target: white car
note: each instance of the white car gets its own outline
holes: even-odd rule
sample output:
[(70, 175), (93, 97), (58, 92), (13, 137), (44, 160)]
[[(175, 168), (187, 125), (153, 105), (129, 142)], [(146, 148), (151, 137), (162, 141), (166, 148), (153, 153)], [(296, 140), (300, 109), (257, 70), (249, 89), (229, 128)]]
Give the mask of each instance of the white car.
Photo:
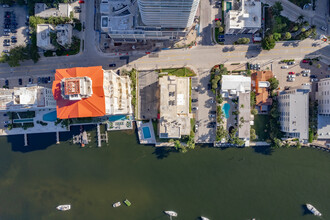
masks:
[(281, 66), (282, 69), (288, 69), (288, 66)]
[(304, 77), (308, 77), (310, 75), (307, 73), (303, 73), (302, 76)]
[(302, 73), (310, 73), (312, 71), (308, 70), (303, 70)]
[(5, 4), (4, 6), (3, 4), (3, 8), (9, 8), (10, 6)]
[(288, 78), (287, 81), (290, 82), (294, 82), (295, 80), (295, 78)]
[(209, 117), (214, 118), (217, 116), (213, 114), (210, 114)]
[(286, 64), (290, 65), (294, 65), (295, 63), (295, 61), (291, 61)]
[(293, 75), (288, 75), (287, 78), (295, 78), (297, 76)]
[(312, 78), (311, 77), (310, 82), (317, 82), (320, 81), (316, 78)]

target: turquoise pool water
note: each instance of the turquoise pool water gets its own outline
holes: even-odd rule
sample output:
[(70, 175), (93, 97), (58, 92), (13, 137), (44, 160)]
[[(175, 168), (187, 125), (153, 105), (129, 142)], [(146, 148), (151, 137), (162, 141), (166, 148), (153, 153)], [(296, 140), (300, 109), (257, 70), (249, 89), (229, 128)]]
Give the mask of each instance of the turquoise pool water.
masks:
[(115, 121), (122, 120), (126, 120), (126, 115), (112, 115), (114, 116), (109, 116), (109, 121)]
[(149, 127), (143, 127), (142, 129), (144, 138), (150, 138), (151, 136), (150, 130)]
[(225, 103), (222, 108), (222, 110), (224, 113), (226, 119), (230, 118), (229, 117), (230, 104), (226, 103)]
[(43, 115), (43, 121), (53, 122), (57, 120), (57, 115), (56, 111), (54, 111)]
[(14, 119), (13, 122), (16, 123), (32, 122), (33, 122), (33, 119), (31, 118), (27, 118), (29, 119)]
[(232, 3), (230, 2), (226, 2), (226, 12), (227, 12), (232, 9)]

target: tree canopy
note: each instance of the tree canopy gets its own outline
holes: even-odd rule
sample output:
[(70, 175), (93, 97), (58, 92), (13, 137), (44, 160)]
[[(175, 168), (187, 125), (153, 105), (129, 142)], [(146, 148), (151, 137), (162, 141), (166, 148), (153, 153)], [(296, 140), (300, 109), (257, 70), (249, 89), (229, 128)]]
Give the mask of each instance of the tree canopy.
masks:
[(262, 48), (266, 50), (270, 50), (274, 48), (275, 46), (275, 41), (272, 35), (268, 35), (270, 36), (265, 37), (262, 42)]

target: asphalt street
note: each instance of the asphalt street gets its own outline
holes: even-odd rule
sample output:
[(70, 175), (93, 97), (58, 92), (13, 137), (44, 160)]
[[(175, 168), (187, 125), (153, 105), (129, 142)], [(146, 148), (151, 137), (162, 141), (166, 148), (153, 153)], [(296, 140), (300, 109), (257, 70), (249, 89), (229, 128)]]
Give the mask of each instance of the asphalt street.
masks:
[[(55, 73), (55, 69), (63, 68), (92, 66), (101, 65), (105, 69), (109, 69), (109, 63), (116, 63), (117, 67), (129, 68), (131, 67), (139, 69), (149, 69), (169, 67), (189, 66), (195, 69), (209, 69), (216, 64), (230, 62), (244, 62), (256, 60), (260, 63), (278, 59), (299, 59), (310, 56), (316, 56), (320, 55), (329, 56), (330, 52), (330, 46), (326, 43), (309, 39), (299, 42), (292, 41), (286, 42), (279, 42), (274, 49), (267, 51), (260, 50), (260, 45), (244, 45), (230, 46), (216, 45), (212, 46), (206, 45), (198, 45), (190, 49), (162, 50), (158, 52), (158, 56), (150, 56), (143, 52), (134, 51), (129, 54), (130, 63), (126, 65), (126, 60), (120, 60), (120, 55), (102, 53), (98, 47), (99, 33), (94, 31), (94, 1), (86, 1), (82, 9), (87, 11), (83, 20), (85, 31), (83, 32), (84, 46), (84, 50), (78, 54), (72, 56), (52, 57), (42, 58), (35, 64), (31, 61), (22, 62), (19, 67), (10, 67), (5, 63), (0, 64), (0, 79), (24, 76), (26, 77), (33, 76), (48, 76)], [(210, 22), (210, 18), (204, 14), (205, 18), (201, 19), (201, 22), (205, 21), (205, 23)], [(210, 4), (209, 1), (204, 1), (205, 4)], [(317, 41), (317, 46), (314, 45)]]

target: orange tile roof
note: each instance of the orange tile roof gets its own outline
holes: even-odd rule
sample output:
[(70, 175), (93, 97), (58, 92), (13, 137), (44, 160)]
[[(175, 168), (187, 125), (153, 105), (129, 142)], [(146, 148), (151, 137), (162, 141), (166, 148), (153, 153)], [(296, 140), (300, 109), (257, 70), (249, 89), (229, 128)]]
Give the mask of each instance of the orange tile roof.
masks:
[(256, 105), (271, 104), (271, 100), (269, 100), (269, 96), (268, 91), (266, 88), (259, 88), (258, 84), (262, 81), (266, 81), (273, 77), (273, 75), (272, 71), (257, 71), (253, 73), (252, 73), (251, 77), (252, 85), (252, 90), (255, 90), (256, 94)]
[[(103, 71), (102, 66), (96, 66), (92, 67), (78, 67), (66, 69), (57, 69), (55, 75), (55, 79), (53, 83), (52, 89), (54, 97), (57, 103), (57, 118), (62, 119), (74, 118), (85, 117), (96, 117), (105, 115), (105, 99), (103, 87)], [(83, 77), (86, 76), (90, 77), (92, 81), (92, 89), (93, 93), (91, 97), (87, 98), (83, 98), (80, 100), (68, 100), (63, 98), (61, 94), (61, 80), (65, 78)]]

